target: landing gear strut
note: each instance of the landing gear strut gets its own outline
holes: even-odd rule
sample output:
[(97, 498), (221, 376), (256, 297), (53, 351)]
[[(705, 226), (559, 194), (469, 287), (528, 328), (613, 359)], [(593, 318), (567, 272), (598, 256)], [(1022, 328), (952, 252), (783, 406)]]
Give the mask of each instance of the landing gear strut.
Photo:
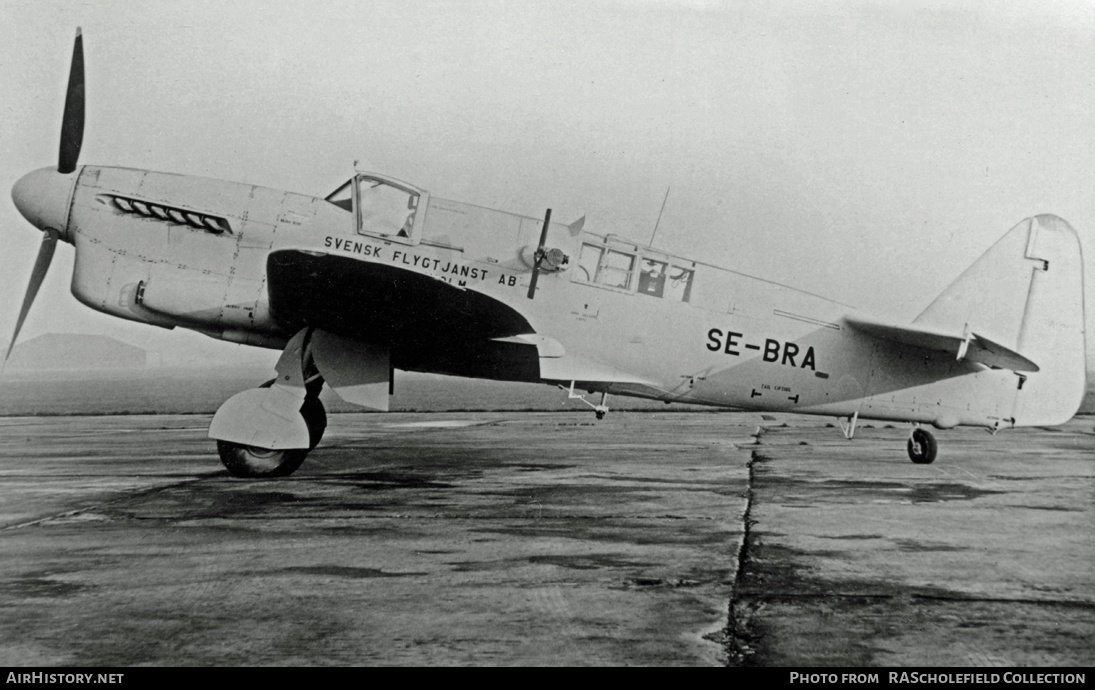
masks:
[(607, 404), (608, 392), (602, 392), (600, 404), (595, 404), (590, 402), (582, 395), (575, 392), (575, 382), (571, 381), (570, 387), (568, 388), (560, 384), (557, 385), (561, 389), (568, 392), (568, 398), (580, 400), (594, 409), (596, 420), (602, 420), (609, 411)]
[(318, 391), (314, 398), (311, 394), (306, 399), (300, 411), (309, 432), (309, 451), (315, 448), (321, 441), (327, 426), (327, 418), (325, 408), (323, 404), (318, 398)]
[(931, 464), (936, 458), (938, 449), (936, 440), (932, 434), (926, 430), (919, 427), (914, 427), (907, 442), (907, 448), (908, 454), (913, 463), (920, 464)]

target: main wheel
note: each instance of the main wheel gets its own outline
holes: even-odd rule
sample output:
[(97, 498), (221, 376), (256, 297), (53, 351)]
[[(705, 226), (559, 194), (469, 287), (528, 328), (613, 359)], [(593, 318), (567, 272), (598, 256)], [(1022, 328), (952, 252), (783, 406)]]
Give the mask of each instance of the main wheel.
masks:
[(218, 440), (217, 447), (222, 462), (231, 475), (241, 478), (267, 478), (287, 476), (299, 468), (310, 449), (296, 449), (270, 450)]
[(908, 441), (907, 446), (908, 454), (913, 463), (920, 464), (930, 464), (936, 459), (937, 453), (937, 444), (933, 435), (929, 432), (920, 428), (915, 428)]

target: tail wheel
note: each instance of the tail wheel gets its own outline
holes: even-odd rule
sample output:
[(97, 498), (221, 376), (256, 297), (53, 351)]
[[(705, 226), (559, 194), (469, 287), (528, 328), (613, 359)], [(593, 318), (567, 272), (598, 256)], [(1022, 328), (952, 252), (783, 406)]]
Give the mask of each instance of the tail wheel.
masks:
[(270, 450), (218, 440), (217, 447), (222, 462), (231, 475), (241, 478), (270, 478), (288, 476), (301, 466), (310, 449), (296, 449)]
[(908, 441), (907, 446), (908, 454), (913, 463), (920, 464), (930, 464), (936, 459), (937, 453), (937, 443), (933, 435), (929, 432), (920, 428), (915, 428)]

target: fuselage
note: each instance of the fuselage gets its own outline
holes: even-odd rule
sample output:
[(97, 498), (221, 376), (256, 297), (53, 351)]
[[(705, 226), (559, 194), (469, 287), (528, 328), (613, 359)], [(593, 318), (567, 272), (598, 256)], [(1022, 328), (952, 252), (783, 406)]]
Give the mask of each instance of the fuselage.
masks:
[[(458, 375), (489, 376), (554, 383), (575, 382), (579, 387), (677, 402), (936, 423), (945, 426), (969, 424), (998, 428), (1015, 424), (1016, 375), (939, 353), (878, 343), (852, 331), (842, 320), (853, 307), (810, 293), (637, 244), (616, 235), (590, 232), (579, 223), (549, 225), (545, 245), (552, 259), (540, 273), (534, 296), (527, 295), (543, 220), (433, 197), (423, 190), (382, 176), (360, 175), (327, 199), (238, 183), (118, 167), (83, 166), (75, 172), (60, 236), (77, 247), (71, 292), (88, 307), (119, 317), (165, 327), (185, 327), (225, 340), (272, 348), (283, 348), (295, 328), (271, 308), (268, 268), (271, 253), (288, 250), (367, 264), (376, 271), (396, 269), (481, 295), (520, 314), (530, 327), (524, 342), (537, 349), (539, 368), (490, 366), (430, 351), (450, 347), (460, 335), (411, 329), (412, 341), (392, 346), (396, 367)], [(424, 319), (413, 304), (402, 304), (398, 279), (388, 292), (354, 296), (354, 305), (330, 305), (356, 313), (353, 337), (390, 334), (393, 319)], [(979, 396), (954, 396), (966, 388), (977, 388)], [(445, 331), (458, 331), (459, 320), (444, 322)]]

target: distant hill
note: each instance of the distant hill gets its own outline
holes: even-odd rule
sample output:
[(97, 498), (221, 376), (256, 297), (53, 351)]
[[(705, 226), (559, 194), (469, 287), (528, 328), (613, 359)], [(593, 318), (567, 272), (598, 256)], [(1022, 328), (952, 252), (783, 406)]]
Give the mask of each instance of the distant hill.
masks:
[(148, 355), (145, 350), (122, 342), (106, 336), (82, 334), (45, 334), (17, 344), (13, 349), (6, 367), (8, 371), (43, 371), (144, 369), (148, 364)]

